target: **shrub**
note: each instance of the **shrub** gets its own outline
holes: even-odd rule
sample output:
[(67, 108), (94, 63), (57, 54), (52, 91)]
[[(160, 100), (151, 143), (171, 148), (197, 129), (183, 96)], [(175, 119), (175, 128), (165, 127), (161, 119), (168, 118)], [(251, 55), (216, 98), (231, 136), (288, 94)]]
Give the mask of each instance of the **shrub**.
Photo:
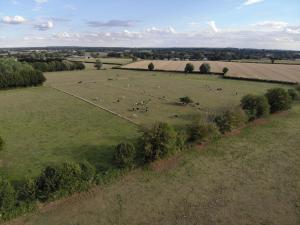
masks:
[(268, 90), (266, 96), (270, 105), (271, 108), (270, 109), (271, 113), (275, 113), (276, 112), (290, 109), (291, 107), (292, 100), (288, 93), (282, 88), (274, 88)]
[(2, 177), (0, 177), (0, 220), (3, 213), (5, 214), (14, 208), (16, 201), (15, 191), (13, 187), (10, 182), (6, 179)]
[(167, 155), (175, 151), (176, 149), (176, 133), (174, 129), (169, 125), (165, 123), (159, 123), (154, 125), (152, 129), (149, 130), (144, 132), (142, 139), (142, 146), (143, 154), (145, 162), (150, 162), (162, 158)]
[(116, 147), (114, 158), (114, 160), (116, 165), (121, 168), (129, 168), (134, 166), (134, 162), (136, 154), (136, 151), (134, 145), (131, 143), (125, 142), (120, 144)]
[(288, 92), (289, 97), (290, 96), (292, 100), (295, 100), (299, 98), (299, 93), (294, 89), (289, 89)]
[(268, 99), (264, 96), (254, 95), (251, 94), (244, 96), (241, 101), (241, 106), (246, 113), (248, 117), (249, 121), (254, 120), (254, 119), (269, 115), (270, 111), (270, 106), (268, 102)]
[(151, 62), (148, 66), (148, 70), (151, 71), (153, 71), (155, 68), (154, 64)]
[(0, 136), (0, 152), (2, 149), (3, 151), (4, 141)]
[(226, 67), (224, 67), (223, 70), (223, 75), (225, 76), (229, 71), (230, 70)]
[(203, 121), (199, 121), (199, 122), (192, 126), (190, 130), (190, 141), (195, 142), (201, 143), (206, 142), (212, 141), (220, 136), (220, 133), (218, 128), (214, 123)]
[(96, 70), (100, 70), (102, 68), (103, 64), (100, 60), (96, 60), (95, 65), (95, 67), (98, 69)]
[(93, 165), (86, 161), (82, 161), (84, 162), (79, 163), (79, 165), (81, 169), (82, 173), (82, 177), (83, 181), (87, 182), (88, 183), (92, 183), (94, 181), (96, 174), (96, 169)]
[(185, 73), (192, 73), (194, 70), (194, 65), (191, 63), (187, 63), (185, 69)]
[(240, 127), (245, 124), (247, 120), (247, 116), (243, 110), (239, 108), (234, 108), (236, 109), (228, 110), (227, 110), (223, 113), (222, 114), (215, 117), (214, 121), (218, 127), (220, 132), (223, 133), (230, 132), (234, 129)]
[(36, 200), (37, 196), (37, 187), (36, 180), (32, 179), (28, 179), (19, 187), (18, 192), (18, 200), (26, 202), (31, 202)]
[(192, 103), (193, 103), (193, 101), (190, 97), (186, 96), (187, 97), (182, 97), (179, 99), (181, 103), (185, 104), (186, 105)]
[(204, 63), (200, 66), (199, 71), (200, 69), (200, 73), (204, 74), (208, 74), (212, 71), (211, 70), (210, 64), (206, 63)]

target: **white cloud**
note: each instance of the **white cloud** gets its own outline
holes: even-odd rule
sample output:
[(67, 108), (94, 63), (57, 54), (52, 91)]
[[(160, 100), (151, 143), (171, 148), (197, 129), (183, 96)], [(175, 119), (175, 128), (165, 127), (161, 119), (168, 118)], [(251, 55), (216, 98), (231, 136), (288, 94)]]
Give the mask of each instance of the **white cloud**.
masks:
[(53, 28), (54, 26), (54, 25), (53, 21), (49, 20), (50, 21), (40, 23), (35, 25), (34, 24), (34, 28), (41, 31), (45, 31)]
[(217, 32), (215, 33), (219, 32), (219, 30), (216, 25), (215, 21), (210, 21), (208, 22), (207, 23), (209, 27), (210, 27), (212, 31)]
[(247, 6), (259, 3), (263, 2), (265, 0), (247, 0), (242, 4), (245, 6)]
[(269, 29), (274, 30), (279, 30), (284, 28), (288, 26), (288, 23), (283, 21), (262, 21), (264, 22), (259, 22), (255, 24), (252, 25), (253, 27), (266, 29), (269, 30)]
[(26, 22), (26, 19), (24, 17), (20, 16), (6, 16), (2, 18), (1, 22), (7, 24), (21, 24)]

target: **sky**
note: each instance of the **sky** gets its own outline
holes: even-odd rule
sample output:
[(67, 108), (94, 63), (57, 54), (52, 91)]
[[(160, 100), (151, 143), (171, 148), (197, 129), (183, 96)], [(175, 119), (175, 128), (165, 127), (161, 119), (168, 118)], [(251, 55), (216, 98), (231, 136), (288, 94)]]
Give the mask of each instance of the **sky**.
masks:
[(279, 49), (300, 50), (300, 0), (111, 0), (107, 1), (101, 0), (0, 0), (0, 48), (11, 47), (58, 46), (84, 46), (107, 47), (226, 47), (272, 49)]

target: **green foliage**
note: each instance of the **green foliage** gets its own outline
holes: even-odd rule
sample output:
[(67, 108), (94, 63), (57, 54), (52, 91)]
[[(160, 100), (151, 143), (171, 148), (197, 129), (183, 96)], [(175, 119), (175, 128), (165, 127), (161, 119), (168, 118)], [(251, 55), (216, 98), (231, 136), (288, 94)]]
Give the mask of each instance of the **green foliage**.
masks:
[(148, 66), (148, 70), (151, 71), (153, 71), (155, 68), (154, 64), (151, 62)]
[(145, 162), (150, 162), (162, 158), (167, 155), (170, 154), (176, 150), (176, 134), (175, 130), (171, 126), (166, 123), (157, 123), (149, 130), (144, 132), (142, 139), (142, 146), (143, 154)]
[(265, 96), (256, 95), (249, 94), (245, 96), (244, 96), (241, 101), (241, 106), (246, 113), (249, 119), (249, 121), (262, 117), (269, 115), (270, 111), (270, 106), (268, 100)]
[(187, 63), (185, 69), (185, 73), (192, 73), (194, 70), (194, 65), (190, 63)]
[(126, 142), (119, 144), (116, 148), (114, 157), (114, 161), (117, 166), (121, 168), (132, 168), (134, 165), (136, 155), (136, 151), (134, 146), (133, 144), (128, 142)]
[(34, 62), (30, 64), (37, 70), (44, 72), (49, 72), (62, 71), (66, 71), (81, 70), (85, 69), (85, 65), (81, 62), (73, 62), (65, 60), (61, 61), (57, 61), (43, 62)]
[(102, 68), (103, 64), (100, 60), (96, 60), (95, 65), (95, 67), (98, 69), (96, 70), (100, 70)]
[[(71, 194), (75, 192), (84, 190), (88, 187), (92, 180), (94, 175), (94, 169), (90, 168), (92, 167), (86, 163), (80, 164), (67, 162), (60, 165), (52, 166), (48, 166), (37, 179), (37, 196), (39, 200), (44, 201)], [(84, 176), (88, 175), (88, 177)]]
[(13, 187), (10, 182), (6, 179), (2, 177), (0, 177), (0, 218), (1, 220), (1, 215), (7, 213), (15, 207), (16, 201), (16, 196), (15, 191)]
[(26, 63), (21, 63), (16, 61), (12, 59), (0, 59), (0, 89), (3, 88), (25, 87), (32, 86), (37, 86), (42, 84), (46, 80), (42, 72), (34, 69), (32, 66)]
[(247, 121), (247, 116), (243, 110), (239, 108), (234, 108), (236, 109), (228, 110), (227, 110), (223, 113), (222, 114), (215, 117), (214, 121), (218, 127), (220, 132), (224, 134), (224, 133), (231, 132), (233, 129), (238, 128), (245, 124)]
[(18, 200), (21, 201), (28, 202), (32, 202), (36, 200), (37, 196), (37, 187), (36, 180), (32, 179), (28, 179), (22, 184), (21, 185), (18, 190)]
[(212, 71), (211, 70), (210, 64), (206, 63), (204, 63), (200, 66), (199, 71), (200, 69), (200, 73), (204, 74), (208, 74)]
[(288, 92), (289, 97), (290, 96), (292, 100), (297, 100), (299, 97), (299, 93), (294, 89), (289, 89)]
[(282, 88), (272, 88), (274, 89), (269, 89), (266, 94), (266, 96), (268, 100), (271, 107), (270, 109), (272, 114), (273, 113), (280, 111), (287, 110), (291, 108), (292, 100), (290, 96), (287, 91)]
[(190, 141), (200, 143), (209, 142), (216, 139), (220, 136), (220, 133), (218, 128), (215, 123), (213, 123), (205, 121), (200, 120), (200, 121), (193, 125), (190, 130)]
[(226, 75), (229, 71), (230, 70), (226, 67), (224, 67), (223, 70), (223, 74)]
[(193, 101), (190, 97), (186, 96), (187, 97), (182, 97), (179, 99), (181, 103), (185, 104), (186, 105), (191, 104), (189, 103), (193, 103)]
[(0, 136), (0, 152), (2, 149), (3, 151), (4, 141)]

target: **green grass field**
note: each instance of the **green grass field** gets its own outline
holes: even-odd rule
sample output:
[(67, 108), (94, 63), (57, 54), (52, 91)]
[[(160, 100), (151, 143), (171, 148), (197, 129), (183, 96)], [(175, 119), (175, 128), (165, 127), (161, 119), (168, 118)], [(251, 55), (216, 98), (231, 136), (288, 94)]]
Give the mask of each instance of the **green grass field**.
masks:
[(5, 174), (12, 180), (17, 181), (29, 176), (35, 176), (40, 173), (41, 169), (52, 163), (86, 159), (99, 167), (100, 166), (107, 167), (111, 165), (112, 148), (120, 142), (126, 139), (131, 139), (137, 135), (137, 128), (123, 120), (95, 107), (52, 89), (47, 87), (41, 87), (37, 88), (31, 88), (0, 91), (0, 100), (1, 104), (0, 113), (0, 135), (5, 141), (5, 148), (0, 153), (0, 174)]
[(142, 170), (134, 171), (123, 179), (109, 186), (96, 188), (87, 193), (77, 195), (63, 201), (41, 207), (37, 213), (19, 219), (6, 224), (17, 225), (59, 225), (63, 224), (92, 225), (100, 224), (111, 225), (115, 224), (146, 225), (152, 224), (161, 225), (189, 225), (193, 224), (206, 225), (226, 225), (230, 224), (247, 225), (300, 225), (300, 185), (299, 181), (300, 173), (300, 154), (299, 150), (300, 142), (300, 107), (299, 102), (290, 112), (275, 115), (267, 119), (258, 121), (246, 128), (239, 134), (233, 136), (225, 137), (203, 149), (191, 150), (169, 160), (163, 161), (157, 164), (156, 170)]
[[(50, 73), (46, 74), (48, 80), (46, 84), (63, 90), (79, 96), (127, 117), (132, 120), (143, 125), (149, 125), (159, 121), (165, 121), (175, 125), (185, 125), (193, 122), (195, 117), (220, 110), (224, 108), (238, 105), (242, 96), (251, 93), (256, 93), (260, 94), (265, 93), (267, 89), (274, 87), (288, 87), (283, 85), (258, 82), (254, 82), (231, 80), (225, 80), (218, 76), (202, 75), (185, 75), (176, 73), (148, 72), (121, 70), (85, 70), (87, 71), (66, 72)], [(179, 97), (190, 96), (195, 103), (193, 106), (186, 106), (178, 105)], [(136, 103), (144, 102), (149, 104), (140, 105), (136, 106)], [(145, 112), (147, 107), (149, 112)]]

